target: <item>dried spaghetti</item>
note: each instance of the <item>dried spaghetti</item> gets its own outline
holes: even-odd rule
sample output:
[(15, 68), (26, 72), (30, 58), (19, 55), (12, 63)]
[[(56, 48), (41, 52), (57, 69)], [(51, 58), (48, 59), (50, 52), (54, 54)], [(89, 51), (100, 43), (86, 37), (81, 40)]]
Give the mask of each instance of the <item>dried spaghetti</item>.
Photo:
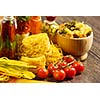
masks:
[(46, 63), (47, 65), (51, 63), (56, 63), (63, 57), (62, 50), (54, 45), (52, 43), (50, 46), (50, 50), (49, 51), (46, 55)]

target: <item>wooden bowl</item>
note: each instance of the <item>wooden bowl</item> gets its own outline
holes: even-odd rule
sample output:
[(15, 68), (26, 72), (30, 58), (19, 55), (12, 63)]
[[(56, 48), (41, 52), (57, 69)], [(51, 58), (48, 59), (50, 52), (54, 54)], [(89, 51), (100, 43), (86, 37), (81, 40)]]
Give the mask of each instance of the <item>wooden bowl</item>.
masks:
[(59, 34), (58, 32), (57, 37), (57, 43), (59, 46), (60, 47), (61, 47), (63, 51), (76, 57), (80, 58), (81, 61), (86, 59), (88, 55), (88, 51), (89, 51), (92, 45), (93, 41), (93, 31), (90, 36), (83, 38), (70, 38), (64, 37), (64, 36)]

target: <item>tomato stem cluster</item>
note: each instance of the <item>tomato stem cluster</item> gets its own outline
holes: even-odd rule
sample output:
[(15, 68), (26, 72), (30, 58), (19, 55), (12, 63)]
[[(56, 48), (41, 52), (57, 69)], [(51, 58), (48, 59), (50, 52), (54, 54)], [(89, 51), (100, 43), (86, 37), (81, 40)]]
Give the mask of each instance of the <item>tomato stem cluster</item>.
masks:
[(84, 65), (81, 63), (83, 62), (77, 61), (76, 60), (73, 56), (69, 55), (65, 56), (64, 56), (61, 61), (56, 63), (57, 64), (52, 64), (52, 63), (48, 65), (47, 70), (42, 69), (41, 71), (41, 69), (39, 70), (37, 76), (38, 74), (38, 77), (42, 78), (46, 78), (50, 76), (50, 75), (54, 77), (53, 78), (57, 81), (63, 81), (65, 79), (73, 78), (78, 74), (84, 71)]

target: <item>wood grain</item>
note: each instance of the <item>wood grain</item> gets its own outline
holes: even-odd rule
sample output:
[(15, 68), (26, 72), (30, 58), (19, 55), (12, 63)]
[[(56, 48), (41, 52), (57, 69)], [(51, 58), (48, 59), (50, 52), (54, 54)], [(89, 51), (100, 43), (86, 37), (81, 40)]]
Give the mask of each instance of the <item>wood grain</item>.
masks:
[[(83, 21), (92, 27), (93, 29), (94, 36), (93, 43), (91, 50), (90, 49), (89, 54), (87, 60), (86, 60), (83, 62), (85, 66), (85, 70), (82, 74), (78, 75), (74, 78), (70, 80), (66, 80), (61, 83), (99, 83), (100, 81), (100, 16), (57, 16), (56, 21), (56, 22), (60, 24), (67, 21), (77, 19), (75, 20), (82, 21)], [(43, 81), (53, 82), (57, 82), (52, 78), (53, 77), (49, 78), (46, 80)], [(42, 17), (43, 21), (45, 18), (43, 15)], [(21, 82), (26, 82), (22, 80), (21, 80)], [(19, 80), (18, 82), (20, 82)]]
[[(86, 60), (83, 62), (85, 66), (85, 70), (81, 75), (77, 75), (76, 77), (71, 80), (67, 80), (63, 82), (67, 83), (65, 82), (70, 83), (99, 83), (100, 81), (100, 16), (57, 16), (56, 21), (56, 22), (60, 24), (64, 22), (66, 22), (70, 20), (75, 20), (73, 19), (80, 21), (85, 21), (83, 22), (91, 26), (93, 29), (94, 36), (93, 43), (91, 50), (90, 49), (89, 54), (87, 60)], [(48, 81), (55, 81), (52, 79), (48, 79)], [(44, 17), (41, 18), (45, 19)]]

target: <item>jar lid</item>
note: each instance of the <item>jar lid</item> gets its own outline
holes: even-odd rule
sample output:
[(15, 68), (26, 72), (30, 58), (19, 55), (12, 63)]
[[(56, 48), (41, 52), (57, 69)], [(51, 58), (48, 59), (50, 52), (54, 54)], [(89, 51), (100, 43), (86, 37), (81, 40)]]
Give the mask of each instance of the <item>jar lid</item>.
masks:
[(15, 18), (12, 16), (4, 16), (4, 20), (13, 20)]
[(31, 16), (31, 20), (41, 20), (41, 16)]
[(55, 23), (55, 20), (53, 21), (44, 20), (44, 23), (51, 24)]

